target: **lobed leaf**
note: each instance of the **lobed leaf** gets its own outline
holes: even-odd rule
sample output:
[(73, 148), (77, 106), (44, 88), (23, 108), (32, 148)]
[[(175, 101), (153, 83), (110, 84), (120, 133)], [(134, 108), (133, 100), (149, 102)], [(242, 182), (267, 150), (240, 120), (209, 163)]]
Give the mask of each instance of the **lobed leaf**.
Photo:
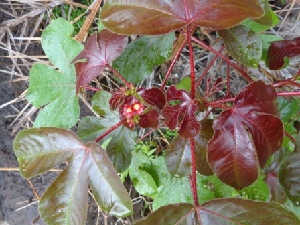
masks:
[(283, 140), (283, 125), (281, 121), (277, 116), (276, 101), (276, 92), (273, 86), (266, 85), (261, 81), (257, 81), (246, 87), (235, 99), (235, 104), (233, 108), (225, 111), (214, 122), (213, 128), (215, 132), (214, 136), (208, 144), (208, 161), (214, 171), (222, 181), (236, 188), (242, 188), (248, 186), (258, 178), (258, 168), (264, 166), (270, 156), (280, 148)]
[(56, 166), (65, 161), (68, 161), (68, 165), (48, 188), (42, 197), (39, 204), (39, 209), (41, 216), (47, 224), (58, 224), (71, 225), (76, 224), (80, 225), (85, 223), (86, 219), (88, 203), (88, 191), (89, 181), (92, 188), (93, 194), (99, 206), (107, 212), (117, 216), (125, 216), (132, 212), (132, 205), (131, 200), (118, 175), (104, 150), (96, 142), (89, 142), (85, 145), (79, 140), (73, 132), (58, 128), (34, 128), (21, 131), (17, 136), (14, 142), (14, 151), (17, 157), (21, 170), (21, 174), (25, 177), (32, 177), (48, 170)]
[(178, 126), (179, 129), (178, 132), (182, 137), (186, 138), (190, 138), (194, 137), (198, 134), (200, 129), (200, 125), (196, 118), (195, 112), (196, 114), (197, 107), (195, 103), (185, 91), (181, 90), (177, 90), (175, 86), (171, 86), (167, 91), (166, 95), (167, 103), (163, 109), (162, 114), (165, 119), (166, 125), (172, 130)]
[(262, 56), (262, 42), (259, 35), (252, 30), (247, 27), (242, 25), (239, 25), (232, 28), (218, 31), (218, 34), (222, 37), (227, 50), (231, 56), (232, 56), (237, 60), (248, 66), (253, 67), (257, 67), (260, 60)]
[(209, 1), (203, 0), (175, 0), (171, 1), (157, 0), (144, 1), (136, 0), (126, 1), (128, 0), (108, 0), (101, 11), (100, 18), (105, 27), (117, 33), (130, 35), (132, 34), (155, 35), (168, 33), (172, 31), (177, 30), (187, 25), (192, 24), (199, 26), (207, 27), (216, 30), (229, 28), (239, 23), (248, 17), (255, 18), (261, 17), (264, 12), (257, 0), (229, 0), (225, 1), (213, 0)]
[(287, 59), (295, 56), (300, 55), (300, 37), (297, 37), (292, 40), (288, 40), (276, 41), (272, 43), (271, 44), (268, 50), (266, 63), (270, 70), (277, 70), (283, 67), (284, 66)]
[(172, 51), (173, 43), (175, 39), (174, 32), (164, 35), (156, 36), (145, 36), (137, 39), (129, 44), (126, 48), (122, 55), (113, 62), (113, 66), (128, 82), (136, 84), (148, 77), (153, 71), (153, 67), (161, 64), (165, 62), (170, 56)]
[(91, 82), (95, 78), (104, 70), (105, 66), (109, 64), (119, 56), (123, 52), (127, 45), (128, 41), (127, 36), (118, 35), (111, 32), (105, 29), (97, 33), (92, 34), (88, 39), (84, 47), (84, 50), (80, 52), (78, 56), (72, 61), (74, 62), (85, 59), (85, 62), (78, 62), (75, 64), (77, 73), (76, 92), (78, 93), (80, 87), (85, 85)]
[(96, 112), (101, 116), (108, 116), (112, 114), (111, 107), (110, 109), (109, 101), (112, 95), (111, 93), (102, 90), (95, 93), (92, 98), (92, 109)]
[(297, 216), (280, 206), (279, 204), (262, 202), (257, 202), (249, 200), (245, 200), (236, 198), (229, 198), (227, 199), (216, 199), (205, 203), (201, 206), (197, 207), (187, 203), (175, 204), (162, 207), (150, 214), (147, 218), (143, 219), (136, 223), (136, 225), (150, 225), (154, 224), (161, 225), (190, 225), (194, 224), (209, 225), (214, 224), (223, 225), (246, 224), (266, 225), (264, 224), (272, 225), (285, 224), (294, 225), (299, 224), (300, 221)]

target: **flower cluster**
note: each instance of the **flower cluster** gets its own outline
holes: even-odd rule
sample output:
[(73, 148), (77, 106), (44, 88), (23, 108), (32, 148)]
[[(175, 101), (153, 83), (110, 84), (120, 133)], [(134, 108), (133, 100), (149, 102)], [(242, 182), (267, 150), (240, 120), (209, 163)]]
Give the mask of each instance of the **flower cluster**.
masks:
[(145, 108), (145, 107), (140, 101), (133, 97), (129, 97), (129, 98), (125, 100), (132, 100), (128, 103), (124, 103), (121, 108), (120, 106), (121, 112), (120, 113), (121, 117), (125, 117), (124, 118), (126, 121), (127, 122), (123, 121), (130, 127), (128, 128), (132, 128), (139, 122), (140, 116), (143, 112)]

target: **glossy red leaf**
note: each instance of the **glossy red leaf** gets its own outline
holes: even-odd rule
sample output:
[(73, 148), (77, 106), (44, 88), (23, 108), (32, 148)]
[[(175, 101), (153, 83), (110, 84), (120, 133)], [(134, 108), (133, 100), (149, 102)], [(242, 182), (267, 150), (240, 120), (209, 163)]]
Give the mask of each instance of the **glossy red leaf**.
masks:
[(270, 156), (280, 148), (283, 140), (283, 125), (281, 120), (277, 117), (276, 100), (276, 92), (273, 86), (267, 85), (260, 80), (249, 85), (236, 97), (234, 107), (223, 112), (214, 122), (213, 128), (215, 133), (212, 140), (208, 144), (208, 160), (213, 170), (223, 182), (237, 188), (241, 188), (251, 185), (258, 177), (259, 167), (263, 167)]
[(182, 137), (187, 138), (191, 138), (195, 136), (199, 133), (200, 127), (200, 123), (197, 121), (195, 113), (196, 113), (197, 107), (193, 100), (190, 97), (188, 93), (182, 90), (177, 90), (175, 86), (171, 86), (167, 91), (166, 96), (167, 94), (167, 103), (163, 109), (162, 114), (165, 119), (166, 124), (172, 131), (177, 127), (179, 128), (178, 132)]
[(145, 102), (149, 104), (157, 107), (160, 109), (162, 109), (165, 105), (166, 101), (165, 96), (163, 92), (160, 88), (154, 87), (149, 89), (142, 88), (138, 89), (138, 93), (145, 101)]
[(75, 63), (77, 75), (76, 92), (78, 93), (80, 87), (86, 85), (99, 75), (104, 69), (106, 65), (111, 63), (115, 59), (124, 51), (127, 45), (128, 41), (127, 37), (125, 36), (115, 34), (105, 29), (97, 33), (92, 34), (88, 39), (84, 47), (84, 50), (72, 61), (74, 62), (85, 59), (87, 60), (84, 62), (79, 62)]
[(262, 16), (264, 12), (257, 0), (228, 0), (224, 1), (216, 0), (175, 0), (171, 1), (159, 0), (150, 0), (146, 1), (134, 0), (108, 0), (101, 11), (100, 18), (105, 27), (117, 33), (124, 34), (142, 34), (146, 35), (163, 34), (183, 27), (189, 24), (194, 24), (198, 26), (208, 27), (214, 29), (225, 29), (233, 26), (239, 23), (243, 20), (249, 17), (253, 18), (257, 18)]
[(150, 127), (156, 129), (158, 127), (159, 123), (159, 115), (157, 111), (153, 109), (150, 110), (150, 111), (146, 113), (141, 115), (139, 121), (138, 125), (143, 128), (148, 128)]
[(267, 53), (267, 58), (266, 62), (270, 70), (277, 70), (283, 67), (285, 63), (285, 57), (289, 57), (288, 58), (300, 55), (300, 37), (298, 37), (292, 40), (285, 40), (273, 42), (270, 46)]
[(205, 203), (201, 206), (195, 206), (185, 203), (175, 204), (164, 206), (155, 211), (145, 218), (137, 222), (135, 225), (203, 225), (247, 225), (255, 225), (276, 225), (281, 224), (298, 225), (300, 221), (297, 216), (280, 205), (275, 203), (259, 202), (236, 198), (227, 198), (222, 199), (216, 199)]
[(111, 109), (114, 110), (118, 109), (123, 103), (125, 99), (126, 95), (125, 92), (126, 94), (126, 89), (123, 87), (121, 87), (121, 88), (114, 92), (113, 92), (111, 97), (109, 101), (109, 104)]

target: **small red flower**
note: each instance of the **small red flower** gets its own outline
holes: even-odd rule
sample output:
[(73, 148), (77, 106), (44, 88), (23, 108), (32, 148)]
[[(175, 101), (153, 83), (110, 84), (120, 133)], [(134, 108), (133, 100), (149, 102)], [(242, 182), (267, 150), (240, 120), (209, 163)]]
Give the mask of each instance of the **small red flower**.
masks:
[(145, 107), (139, 100), (132, 96), (127, 96), (125, 99), (124, 103), (120, 106), (119, 111), (122, 121), (123, 119), (123, 124), (127, 127), (131, 129), (139, 122), (140, 116), (143, 112), (145, 108)]

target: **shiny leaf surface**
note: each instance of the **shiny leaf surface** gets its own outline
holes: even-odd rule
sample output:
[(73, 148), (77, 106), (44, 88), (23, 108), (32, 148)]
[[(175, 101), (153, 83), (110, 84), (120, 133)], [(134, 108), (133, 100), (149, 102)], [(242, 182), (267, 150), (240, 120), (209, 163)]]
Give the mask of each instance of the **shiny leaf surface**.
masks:
[(79, 55), (72, 61), (75, 62), (81, 60), (87, 60), (83, 62), (79, 62), (75, 63), (77, 75), (76, 92), (79, 92), (79, 88), (89, 83), (101, 73), (104, 69), (107, 64), (109, 64), (119, 56), (123, 52), (127, 45), (128, 41), (127, 37), (125, 36), (115, 34), (105, 29), (97, 33), (92, 34), (88, 39), (84, 47), (84, 50), (79, 53)]
[(181, 90), (177, 90), (175, 86), (171, 86), (167, 91), (166, 95), (167, 99), (167, 105), (163, 108), (162, 113), (163, 117), (165, 118), (165, 122), (168, 127), (172, 130), (177, 127), (179, 128), (178, 132), (182, 137), (187, 138), (191, 138), (196, 136), (199, 132), (200, 128), (200, 124), (197, 120), (195, 115), (197, 108), (196, 104), (194, 102), (190, 97), (187, 92)]
[(152, 213), (146, 218), (136, 223), (136, 225), (175, 225), (211, 225), (213, 224), (222, 225), (249, 224), (262, 225), (266, 224), (271, 225), (285, 224), (296, 225), (300, 222), (296, 215), (285, 209), (278, 204), (273, 203), (257, 202), (249, 200), (245, 200), (236, 198), (229, 198), (227, 199), (217, 199), (204, 203), (202, 206), (196, 207), (190, 204), (184, 203), (164, 206)]
[(22, 175), (27, 178), (40, 174), (58, 165), (63, 162), (68, 161), (68, 166), (58, 176), (46, 191), (42, 197), (39, 204), (39, 210), (44, 221), (50, 224), (63, 224), (65, 225), (82, 224), (86, 221), (86, 217), (88, 204), (88, 187), (90, 183), (96, 201), (101, 208), (107, 212), (117, 216), (121, 216), (128, 215), (132, 210), (132, 205), (131, 200), (105, 151), (96, 142), (89, 142), (85, 145), (81, 142), (73, 132), (57, 128), (32, 128), (20, 132), (17, 136), (14, 142), (14, 151), (18, 160)]
[(272, 43), (271, 44), (268, 50), (266, 63), (270, 70), (277, 70), (283, 67), (285, 63), (286, 58), (294, 57), (295, 56), (300, 55), (300, 37), (297, 37), (296, 39), (290, 40), (277, 41)]
[(213, 128), (215, 132), (213, 138), (208, 144), (208, 161), (214, 171), (222, 181), (236, 188), (243, 188), (253, 183), (258, 177), (258, 168), (264, 166), (270, 156), (280, 148), (283, 140), (283, 125), (281, 121), (277, 116), (276, 101), (276, 92), (273, 87), (265, 84), (260, 80), (249, 85), (236, 97), (234, 107), (223, 112), (214, 122)]
[(243, 20), (249, 17), (253, 18), (257, 18), (262, 16), (264, 12), (257, 0), (225, 0), (227, 1), (212, 0), (208, 1), (204, 0), (172, 0), (174, 1), (156, 0), (143, 1), (137, 0), (108, 0), (101, 11), (100, 18), (105, 27), (112, 30), (114, 32), (122, 34), (136, 34), (151, 35), (168, 33), (168, 32), (179, 29), (189, 24), (194, 24), (198, 26), (207, 27), (213, 29), (225, 29), (233, 26), (239, 23)]

